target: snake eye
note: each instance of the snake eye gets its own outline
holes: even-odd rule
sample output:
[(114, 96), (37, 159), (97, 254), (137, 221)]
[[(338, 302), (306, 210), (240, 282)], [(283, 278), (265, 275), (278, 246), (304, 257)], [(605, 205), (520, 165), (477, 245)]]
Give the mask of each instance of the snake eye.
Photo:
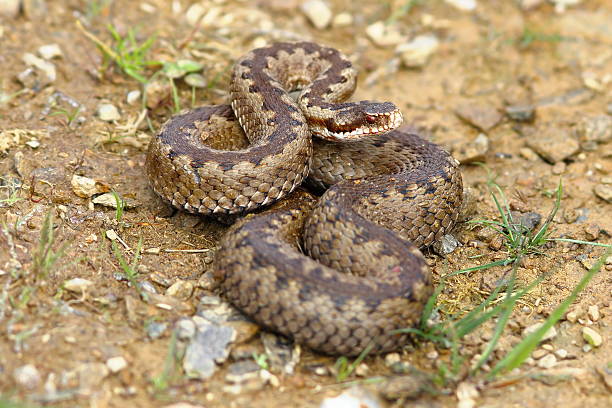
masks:
[(376, 120), (376, 116), (372, 115), (366, 115), (366, 121), (371, 124), (375, 123), (377, 119)]

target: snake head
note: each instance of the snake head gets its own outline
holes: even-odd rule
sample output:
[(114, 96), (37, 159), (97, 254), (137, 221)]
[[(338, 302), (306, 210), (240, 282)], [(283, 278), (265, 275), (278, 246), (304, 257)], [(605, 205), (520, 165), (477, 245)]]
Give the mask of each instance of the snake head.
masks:
[(358, 140), (370, 136), (381, 134), (395, 129), (401, 125), (403, 119), (398, 107), (390, 102), (382, 102), (363, 101), (354, 103), (346, 103), (334, 105), (330, 109), (334, 114), (324, 120), (321, 125), (314, 124), (310, 124), (311, 131), (317, 136), (332, 141), (343, 141)]

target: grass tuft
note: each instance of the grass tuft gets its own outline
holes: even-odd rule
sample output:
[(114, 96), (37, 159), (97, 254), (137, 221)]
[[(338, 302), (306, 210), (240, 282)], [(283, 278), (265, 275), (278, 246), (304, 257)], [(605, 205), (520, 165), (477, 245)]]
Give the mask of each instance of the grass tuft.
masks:
[(38, 246), (33, 255), (33, 271), (36, 278), (43, 279), (47, 277), (60, 258), (64, 256), (69, 243), (65, 243), (55, 250), (53, 248), (55, 244), (54, 223), (52, 211), (49, 211), (46, 215), (42, 224)]

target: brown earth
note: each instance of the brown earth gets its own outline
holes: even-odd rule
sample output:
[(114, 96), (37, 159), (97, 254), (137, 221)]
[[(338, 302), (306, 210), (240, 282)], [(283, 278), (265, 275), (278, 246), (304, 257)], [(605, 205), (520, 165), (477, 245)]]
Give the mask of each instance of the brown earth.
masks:
[[(562, 178), (564, 190), (561, 208), (553, 222), (553, 236), (612, 244), (612, 204), (594, 192), (612, 188), (612, 127), (609, 120), (599, 140), (590, 140), (584, 126), (612, 113), (612, 5), (606, 0), (586, 1), (558, 13), (549, 2), (480, 1), (475, 11), (460, 11), (444, 1), (406, 2), (329, 1), (333, 13), (349, 12), (353, 23), (316, 29), (301, 12), (298, 1), (200, 1), (206, 16), (194, 24), (196, 10), (184, 1), (150, 0), (146, 2), (69, 0), (56, 3), (25, 1), (25, 14), (0, 16), (0, 222), (0, 396), (56, 406), (164, 406), (184, 400), (200, 406), (318, 406), (324, 398), (344, 391), (333, 375), (317, 375), (307, 368), (317, 362), (330, 369), (336, 360), (304, 350), (294, 375), (274, 373), (279, 380), (254, 391), (225, 392), (228, 361), (208, 380), (191, 380), (175, 369), (168, 388), (156, 389), (151, 382), (163, 373), (167, 354), (172, 352), (171, 328), (175, 322), (199, 309), (201, 296), (215, 293), (209, 282), (211, 251), (164, 252), (169, 250), (213, 249), (226, 226), (181, 212), (173, 215), (149, 188), (143, 170), (147, 141), (175, 109), (165, 78), (158, 75), (161, 90), (149, 93), (148, 120), (137, 121), (143, 105), (126, 103), (126, 94), (142, 86), (112, 66), (104, 71), (102, 55), (85, 32), (113, 45), (107, 26), (112, 23), (122, 36), (134, 27), (139, 42), (156, 33), (149, 59), (170, 62), (185, 58), (201, 62), (208, 87), (192, 89), (177, 79), (181, 108), (227, 101), (228, 66), (248, 49), (276, 40), (309, 39), (340, 49), (354, 60), (363, 77), (354, 99), (383, 99), (395, 102), (409, 121), (457, 156), (484, 162), (505, 192), (513, 209), (547, 215), (554, 203), (554, 191)], [(456, 406), (458, 383), (475, 385), (477, 407), (612, 406), (611, 263), (606, 264), (568, 310), (575, 314), (556, 324), (558, 335), (545, 343), (520, 370), (521, 377), (484, 382), (481, 376), (461, 377), (416, 398), (410, 406)], [(525, 283), (545, 273), (547, 278), (519, 303), (490, 366), (521, 338), (523, 328), (543, 320), (568, 294), (603, 251), (603, 247), (551, 242), (540, 255), (527, 256), (518, 269), (518, 282)], [(506, 257), (500, 238), (462, 222), (453, 233), (462, 245), (445, 258), (429, 255), (435, 279), (446, 273)], [(366, 26), (393, 16), (406, 41), (420, 34), (434, 34), (441, 43), (421, 68), (384, 69), (396, 58), (394, 46), (378, 46), (366, 36)], [(508, 268), (494, 268), (449, 278), (439, 302), (446, 314), (464, 310), (481, 302)], [(149, 282), (161, 294), (177, 280), (196, 289), (183, 300), (159, 294), (144, 302), (135, 288), (116, 275), (123, 271), (105, 233), (113, 229), (125, 243), (118, 251), (130, 260), (140, 239), (144, 250), (137, 279)], [(461, 167), (471, 203), (466, 212), (467, 217), (496, 219), (496, 211), (487, 190), (485, 169), (466, 163)], [(117, 221), (113, 210), (76, 195), (70, 181), (77, 175), (98, 180), (102, 191), (111, 189), (134, 205)], [(401, 360), (434, 375), (442, 361), (448, 364), (449, 351), (422, 342), (401, 353)], [(16, 78), (25, 71), (24, 53), (36, 54), (39, 46), (58, 43), (63, 55), (51, 61), (58, 72), (49, 84), (39, 67), (19, 83)], [(43, 220), (50, 211), (55, 220), (53, 252), (69, 246), (56, 263), (37, 262)], [(492, 324), (468, 338), (461, 351), (468, 359), (481, 352), (491, 333)], [(534, 105), (536, 119), (522, 123), (502, 114), (507, 106)], [(382, 357), (367, 357), (365, 377), (394, 376)], [(94, 114), (104, 101), (119, 107), (120, 118), (110, 123)], [(580, 330), (588, 325), (604, 337), (601, 347), (587, 348)], [(467, 158), (470, 142), (484, 131), (489, 144), (487, 151)], [(562, 349), (567, 351), (552, 368), (541, 368), (536, 357)], [(57, 91), (83, 105), (73, 122), (69, 119), (75, 109), (60, 97), (52, 107), (48, 100)], [(94, 282), (84, 293), (76, 293), (63, 286), (72, 277)], [(119, 355), (127, 361), (127, 367), (114, 374), (107, 371), (106, 361)], [(152, 340), (146, 333), (151, 322), (169, 323), (161, 337)], [(14, 373), (29, 363), (39, 373), (24, 381)], [(516, 3), (537, 3), (533, 9), (523, 10)], [(259, 335), (248, 342), (261, 351)], [(406, 4), (414, 4), (406, 13), (397, 12)], [(405, 406), (403, 400), (390, 402), (390, 406)]]

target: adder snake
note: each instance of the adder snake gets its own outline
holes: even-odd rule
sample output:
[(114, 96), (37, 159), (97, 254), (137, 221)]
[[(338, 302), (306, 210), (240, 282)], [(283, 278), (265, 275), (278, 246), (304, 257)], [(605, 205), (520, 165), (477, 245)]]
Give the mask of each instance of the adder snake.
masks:
[[(315, 207), (306, 199), (295, 208), (277, 209), (241, 219), (223, 236), (213, 264), (224, 295), (237, 307), (260, 324), (321, 352), (332, 354), (357, 355), (370, 344), (372, 353), (395, 350), (407, 341), (407, 335), (395, 332), (417, 322), (431, 290), (430, 274), (418, 247), (429, 245), (450, 230), (456, 222), (462, 195), (462, 181), (456, 161), (439, 147), (410, 132), (394, 130), (401, 122), (400, 112), (391, 102), (344, 102), (355, 89), (356, 74), (349, 61), (336, 50), (308, 42), (276, 44), (251, 51), (235, 64), (230, 87), (231, 108), (226, 105), (199, 108), (170, 119), (149, 146), (146, 171), (154, 191), (180, 209), (207, 215), (240, 214), (253, 211), (285, 197), (309, 176), (310, 183), (327, 189)], [(298, 89), (302, 90), (296, 103), (287, 92)]]

